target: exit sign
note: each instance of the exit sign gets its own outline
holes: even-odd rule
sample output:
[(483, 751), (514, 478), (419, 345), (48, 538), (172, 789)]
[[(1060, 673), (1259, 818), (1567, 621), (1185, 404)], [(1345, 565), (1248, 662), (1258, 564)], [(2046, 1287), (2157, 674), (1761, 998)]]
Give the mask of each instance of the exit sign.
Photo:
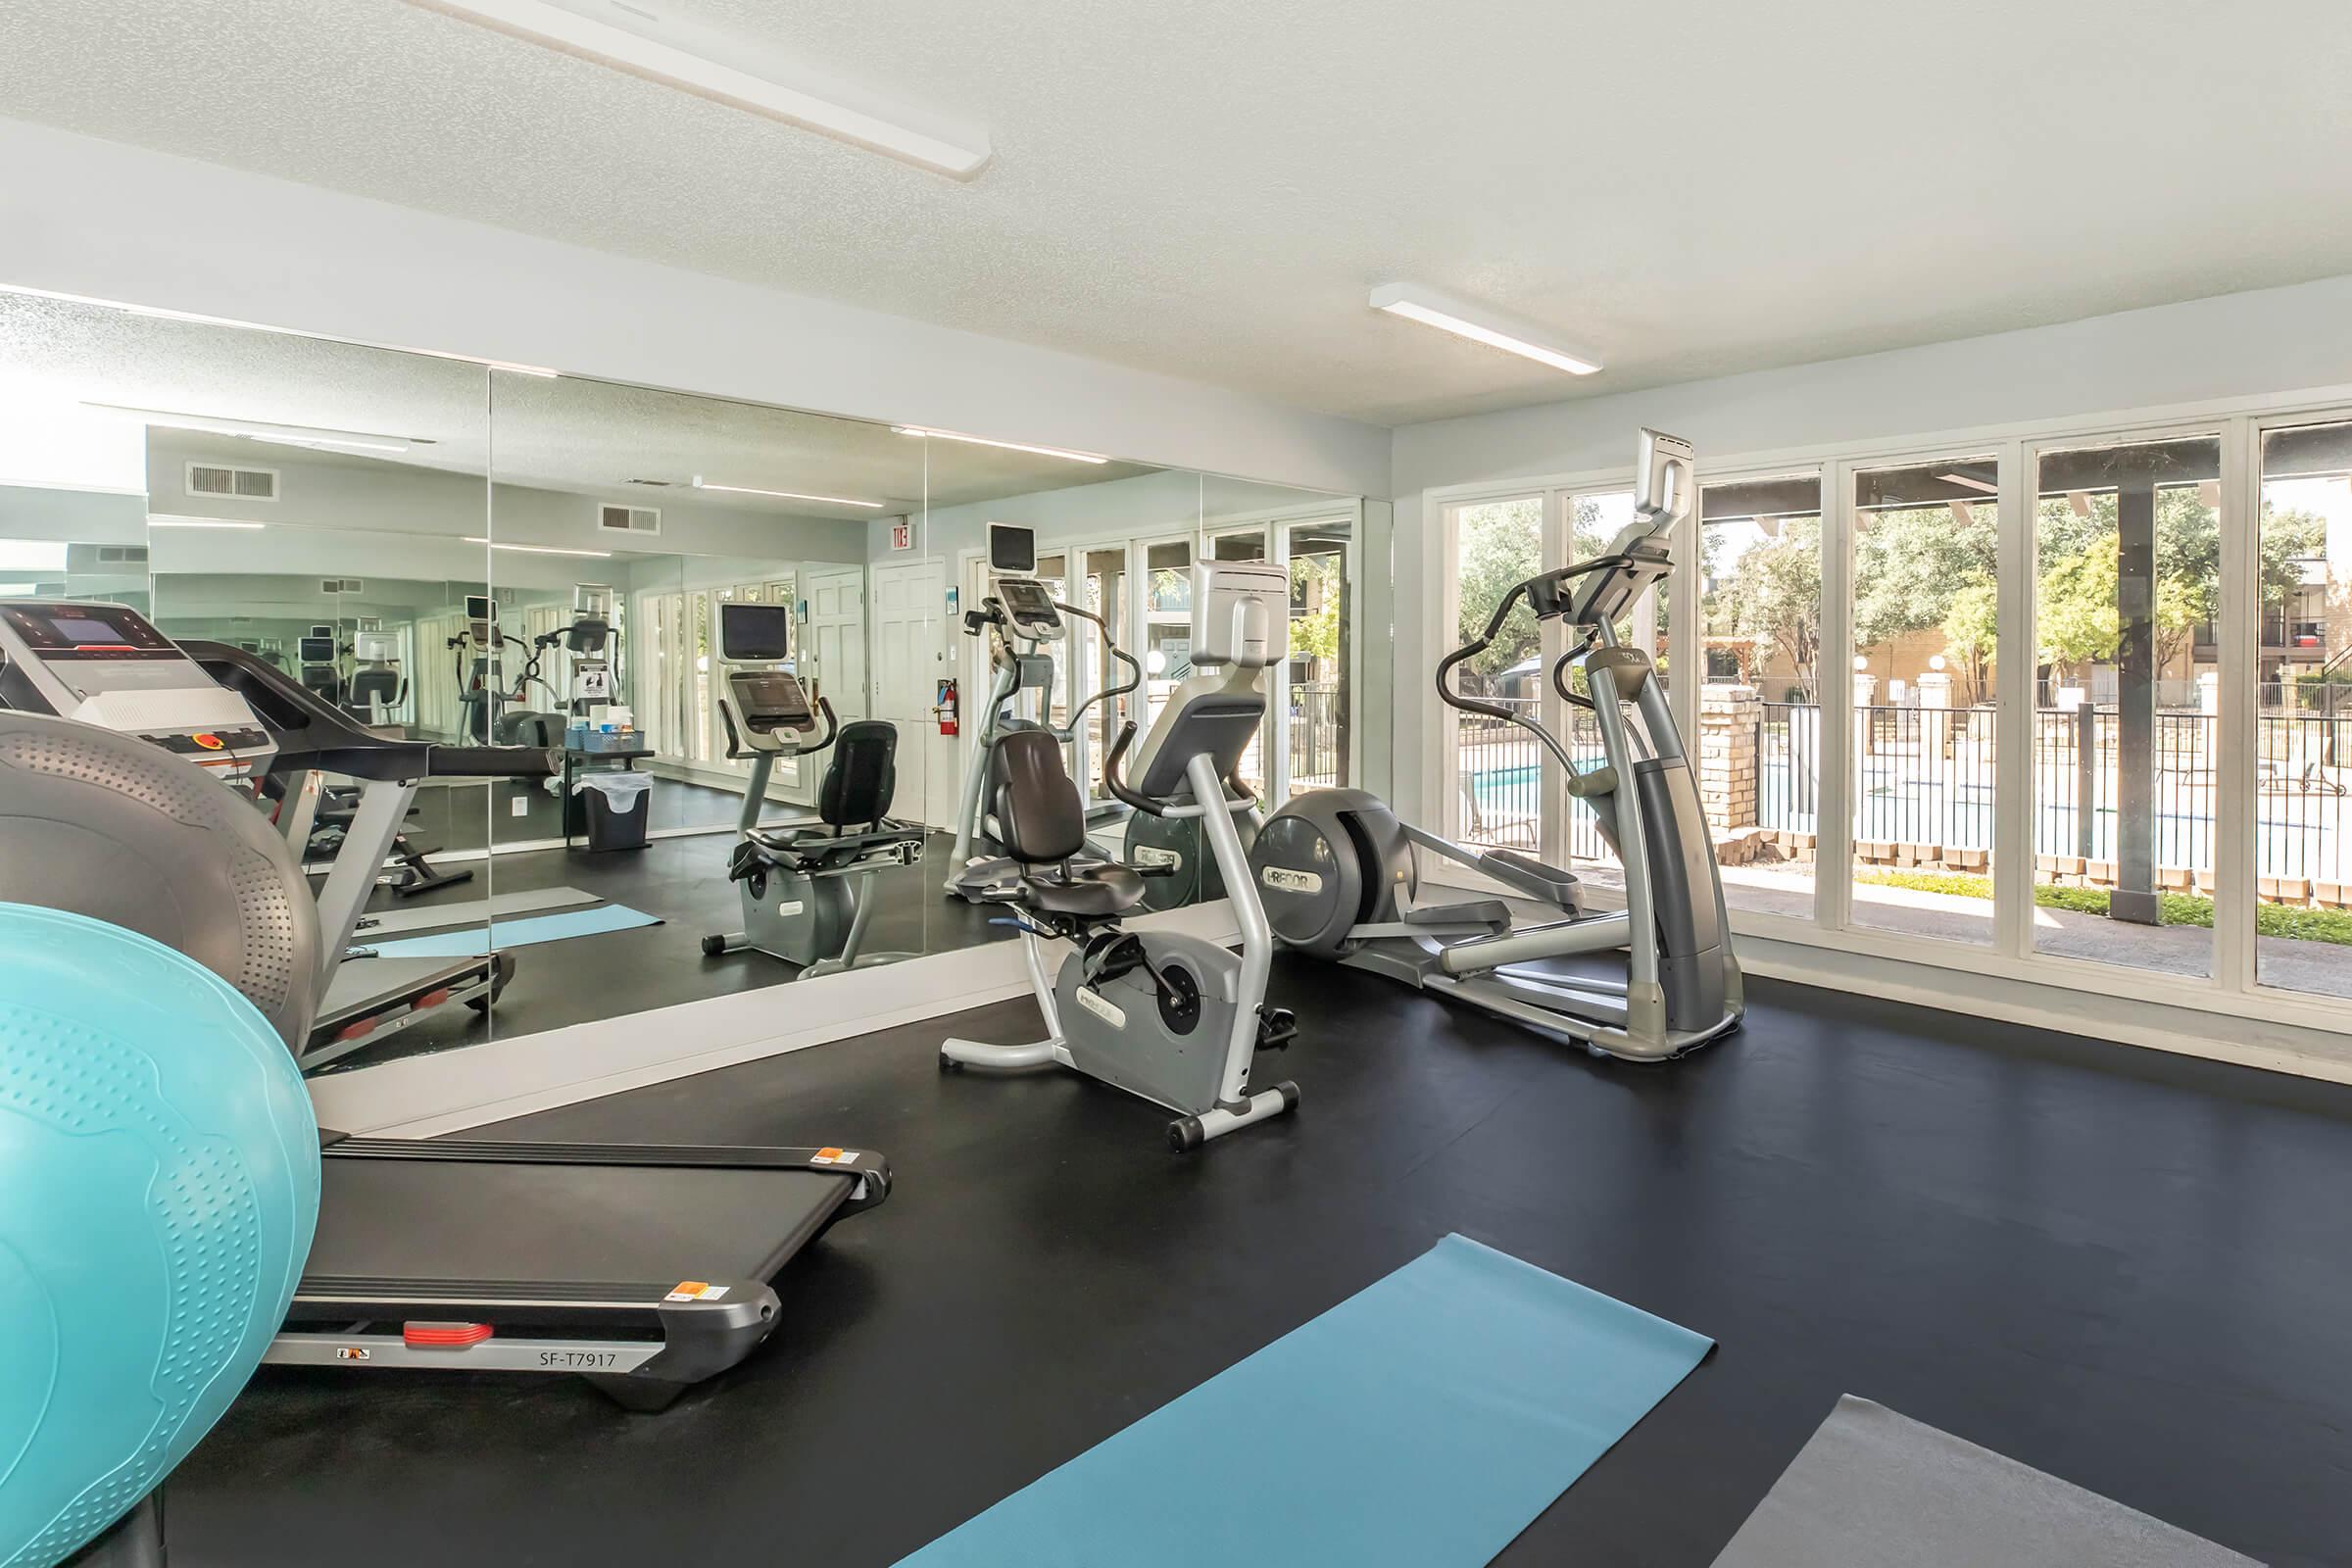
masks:
[(902, 520), (892, 524), (890, 548), (894, 551), (906, 551), (912, 549), (912, 534), (911, 521)]

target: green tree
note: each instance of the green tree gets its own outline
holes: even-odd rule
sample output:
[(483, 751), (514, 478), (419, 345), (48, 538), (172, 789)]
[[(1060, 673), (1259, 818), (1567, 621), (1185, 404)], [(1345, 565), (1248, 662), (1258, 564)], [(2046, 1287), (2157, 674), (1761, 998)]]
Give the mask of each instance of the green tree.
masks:
[(1991, 583), (1996, 564), (1996, 533), (1993, 508), (1967, 505), (1956, 508), (1938, 505), (1867, 514), (1855, 543), (1855, 647), (1866, 650), (1941, 624), (1956, 593), (1974, 583)]
[(1783, 522), (1779, 538), (1749, 547), (1731, 566), (1731, 574), (1710, 597), (1709, 621), (1730, 628), (1734, 634), (1761, 640), (1777, 651), (1808, 693), (1817, 692), (1817, 667), (1820, 654), (1821, 530), (1819, 518), (1789, 518)]
[(1989, 667), (1997, 648), (1997, 588), (1990, 579), (1968, 582), (1950, 597), (1941, 624), (1946, 656), (1958, 662), (1965, 686), (1965, 706), (1975, 707), (1990, 699)]
[[(1540, 572), (1543, 504), (1539, 497), (1464, 508), (1458, 516), (1460, 570), (1458, 585), (1458, 646), (1482, 634), (1496, 606), (1512, 587)], [(1469, 669), (1490, 684), (1503, 670), (1537, 653), (1541, 643), (1535, 617), (1524, 602), (1515, 607), (1488, 649), (1469, 662)]]
[(1318, 554), (1294, 556), (1290, 564), (1294, 601), (1313, 604), (1315, 608), (1293, 614), (1290, 624), (1290, 653), (1295, 659), (1336, 659), (1340, 652), (1340, 603), (1342, 588), (1339, 556)]
[(2117, 597), (2119, 559), (2115, 548), (2101, 548), (2095, 543), (2081, 551), (2043, 564), (2036, 614), (2040, 661), (2058, 665), (2068, 675), (2078, 675), (2084, 665), (2114, 658), (2121, 632)]

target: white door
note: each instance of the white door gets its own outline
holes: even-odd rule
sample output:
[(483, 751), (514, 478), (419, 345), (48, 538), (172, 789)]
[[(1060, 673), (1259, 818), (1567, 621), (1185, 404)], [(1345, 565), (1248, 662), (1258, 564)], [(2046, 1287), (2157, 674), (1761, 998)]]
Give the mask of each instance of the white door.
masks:
[(919, 797), (921, 819), (934, 826), (953, 825), (957, 810), (956, 740), (939, 735), (934, 710), (939, 680), (957, 675), (946, 646), (946, 570), (938, 560), (872, 567), (871, 642), (873, 653), (872, 714), (897, 726), (901, 783), (893, 814), (903, 817), (915, 815)]
[(863, 567), (854, 566), (808, 568), (804, 575), (804, 589), (808, 608), (804, 633), (804, 672), (814, 677), (817, 691), (828, 700), (840, 720), (846, 722), (868, 714)]

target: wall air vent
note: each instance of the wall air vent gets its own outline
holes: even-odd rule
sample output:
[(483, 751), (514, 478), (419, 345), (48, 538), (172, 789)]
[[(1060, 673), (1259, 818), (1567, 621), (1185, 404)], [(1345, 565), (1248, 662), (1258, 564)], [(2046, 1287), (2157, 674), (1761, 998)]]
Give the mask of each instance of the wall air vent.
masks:
[(144, 546), (102, 546), (97, 547), (97, 563), (102, 565), (146, 565), (149, 562), (148, 548)]
[(655, 478), (631, 478), (623, 481), (624, 485), (654, 488), (663, 488), (672, 487), (673, 481)]
[(358, 594), (365, 591), (364, 580), (355, 578), (326, 578), (320, 580), (319, 590), (322, 595)]
[(599, 507), (599, 531), (624, 532), (643, 535), (658, 535), (661, 531), (661, 514), (658, 509), (607, 505)]
[(240, 467), (190, 461), (186, 466), (186, 490), (190, 495), (272, 502), (278, 499), (279, 470)]

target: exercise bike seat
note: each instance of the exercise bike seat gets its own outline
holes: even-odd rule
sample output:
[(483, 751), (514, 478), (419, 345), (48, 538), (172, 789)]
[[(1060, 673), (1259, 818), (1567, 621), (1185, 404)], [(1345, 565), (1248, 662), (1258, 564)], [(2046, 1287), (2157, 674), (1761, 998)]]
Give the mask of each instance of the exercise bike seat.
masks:
[(1087, 920), (1111, 919), (1140, 906), (1146, 893), (1144, 878), (1133, 868), (1113, 863), (1073, 863), (1086, 848), (1084, 809), (1078, 790), (1063, 767), (1059, 743), (1049, 731), (1024, 728), (1001, 736), (991, 759), (991, 794), (1002, 842), (1019, 868), (1019, 882), (1009, 901), (1039, 913)]
[(1091, 920), (1112, 918), (1134, 909), (1146, 896), (1144, 878), (1136, 871), (1123, 865), (1107, 864), (1073, 868), (1065, 881), (1056, 874), (1036, 874), (1025, 870), (1015, 903), (1041, 913)]

